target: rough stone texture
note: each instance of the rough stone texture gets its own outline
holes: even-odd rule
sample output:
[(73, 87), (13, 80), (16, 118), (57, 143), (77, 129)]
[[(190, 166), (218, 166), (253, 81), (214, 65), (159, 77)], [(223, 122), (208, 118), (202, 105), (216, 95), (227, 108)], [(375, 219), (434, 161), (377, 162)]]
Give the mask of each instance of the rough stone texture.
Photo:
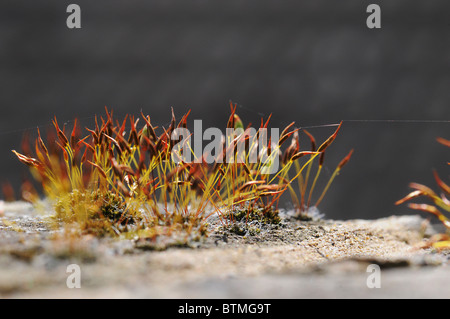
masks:
[[(98, 239), (87, 236), (82, 238), (50, 240), (56, 231), (48, 228), (44, 217), (37, 215), (30, 205), (22, 203), (4, 204), (4, 215), (0, 220), (0, 296), (11, 298), (253, 298), (450, 298), (450, 281), (447, 254), (417, 247), (423, 237), (427, 238), (435, 231), (417, 216), (392, 217), (373, 221), (362, 220), (344, 221), (325, 220), (314, 222), (294, 221), (285, 216), (280, 227), (264, 228), (256, 235), (240, 236), (225, 232), (220, 225), (215, 226), (209, 237), (194, 248), (173, 248), (163, 251), (145, 251), (136, 248), (133, 241), (127, 240)], [(66, 285), (68, 265), (73, 263), (80, 265), (82, 273), (82, 289), (68, 289)], [(367, 268), (371, 263), (381, 266), (381, 289), (368, 289), (366, 282), (368, 277)]]

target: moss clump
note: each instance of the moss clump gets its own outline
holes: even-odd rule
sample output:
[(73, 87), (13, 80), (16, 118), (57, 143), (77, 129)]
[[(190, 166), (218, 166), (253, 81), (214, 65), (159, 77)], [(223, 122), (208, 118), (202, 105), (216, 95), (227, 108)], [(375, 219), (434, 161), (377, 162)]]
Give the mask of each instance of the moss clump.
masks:
[(263, 224), (279, 224), (281, 220), (279, 216), (279, 211), (271, 208), (268, 209), (259, 207), (253, 207), (239, 207), (229, 212), (227, 219), (233, 222), (246, 222), (246, 223), (250, 222), (255, 221), (259, 222)]
[(128, 225), (136, 222), (134, 214), (127, 209), (126, 204), (123, 199), (119, 196), (110, 192), (107, 192), (103, 194), (99, 191), (93, 192), (81, 192), (76, 190), (60, 198), (55, 205), (56, 219), (68, 223), (77, 223), (83, 232), (101, 236), (121, 230)]
[(226, 217), (230, 224), (224, 228), (230, 232), (240, 236), (256, 236), (260, 233), (262, 228), (274, 225), (279, 225), (281, 221), (278, 210), (259, 207), (253, 207), (249, 205), (238, 207), (231, 211), (230, 211)]
[(103, 217), (114, 223), (117, 223), (121, 225), (134, 224), (135, 220), (132, 214), (128, 211), (125, 204), (122, 199), (118, 196), (108, 191), (102, 199), (103, 203), (101, 204), (99, 218)]
[[(34, 145), (27, 140), (22, 143), (24, 155), (12, 150), (19, 160), (30, 168), (30, 173), (40, 184), (45, 194), (56, 207), (56, 219), (59, 224), (73, 226), (84, 233), (100, 235), (108, 234), (130, 237), (141, 231), (151, 229), (144, 239), (156, 236), (175, 236), (179, 233), (206, 236), (206, 229), (203, 225), (209, 216), (216, 213), (222, 216), (222, 211), (232, 211), (226, 218), (229, 224), (241, 223), (258, 225), (280, 224), (277, 208), (282, 195), (287, 191), (294, 197), (296, 207), (309, 206), (306, 190), (312, 163), (316, 157), (320, 157), (320, 166), (323, 161), (323, 153), (337, 136), (341, 123), (330, 137), (317, 148), (307, 151), (300, 150), (299, 131), (294, 122), (284, 127), (277, 142), (265, 134), (271, 117), (262, 120), (259, 128), (247, 128), (236, 113), (237, 105), (230, 102), (231, 113), (226, 124), (227, 133), (231, 128), (235, 133), (221, 137), (221, 149), (217, 150), (212, 162), (187, 156), (192, 150), (191, 134), (183, 138), (176, 129), (188, 127), (187, 121), (190, 110), (177, 121), (173, 109), (169, 127), (158, 127), (151, 123), (150, 116), (142, 113), (140, 117), (128, 114), (121, 121), (113, 117), (113, 112), (105, 108), (106, 116), (95, 117), (95, 126), (82, 131), (76, 119), (71, 128), (60, 127), (55, 117), (53, 121), (54, 130), (47, 132), (47, 143), (38, 130)], [(350, 157), (351, 152), (339, 165), (316, 204), (321, 201), (333, 179)], [(302, 190), (300, 197), (296, 196), (290, 183), (297, 179)], [(260, 142), (264, 135), (270, 144)], [(282, 145), (290, 139), (292, 143), (287, 147)], [(281, 157), (281, 168), (278, 164), (276, 157)], [(32, 198), (29, 186), (27, 198)], [(319, 176), (319, 171), (315, 177), (313, 186)]]

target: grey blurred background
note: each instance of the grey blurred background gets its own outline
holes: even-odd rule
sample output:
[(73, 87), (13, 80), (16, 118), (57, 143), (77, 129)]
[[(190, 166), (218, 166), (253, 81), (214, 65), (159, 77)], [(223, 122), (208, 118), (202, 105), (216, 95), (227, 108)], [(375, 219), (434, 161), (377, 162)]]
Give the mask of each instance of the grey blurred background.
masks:
[[(284, 126), (295, 120), (298, 126), (311, 126), (338, 122), (342, 120), (401, 120), (450, 121), (450, 2), (446, 0), (412, 0), (378, 1), (347, 0), (274, 1), (255, 0), (199, 1), (173, 0), (139, 1), (135, 0), (73, 1), (81, 7), (82, 29), (71, 30), (66, 27), (66, 8), (72, 2), (57, 0), (1, 0), (0, 8), (0, 179), (10, 181), (18, 188), (25, 169), (9, 150), (19, 148), (24, 129), (49, 126), (54, 115), (63, 123), (79, 116), (84, 125), (90, 125), (94, 114), (103, 113), (105, 104), (118, 114), (148, 112), (155, 123), (164, 124), (169, 120), (171, 105), (178, 116), (192, 108), (191, 119), (204, 119), (204, 126), (225, 127), (230, 99), (239, 105), (238, 112), (244, 121), (255, 123), (273, 112), (272, 126)], [(411, 213), (407, 207), (396, 207), (393, 203), (408, 192), (408, 182), (415, 181), (434, 186), (431, 168), (436, 168), (444, 179), (448, 178), (449, 150), (434, 141), (439, 136), (450, 138), (450, 123), (345, 121), (340, 135), (327, 153), (326, 163), (328, 176), (346, 152), (354, 148), (354, 156), (332, 186), (319, 210), (334, 219), (372, 218)], [(366, 7), (371, 3), (380, 4), (382, 12), (382, 29), (372, 31), (366, 27)], [(333, 132), (333, 127), (309, 129), (320, 141)]]

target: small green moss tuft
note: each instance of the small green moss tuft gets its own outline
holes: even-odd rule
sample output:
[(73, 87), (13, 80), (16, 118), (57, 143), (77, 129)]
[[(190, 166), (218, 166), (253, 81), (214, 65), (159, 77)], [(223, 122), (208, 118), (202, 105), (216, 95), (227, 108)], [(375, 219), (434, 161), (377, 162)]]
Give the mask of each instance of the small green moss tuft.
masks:
[(246, 206), (245, 207), (241, 206), (241, 207), (236, 208), (228, 213), (227, 219), (233, 222), (246, 222), (246, 223), (250, 222), (255, 221), (259, 222), (263, 224), (279, 224), (281, 220), (279, 216), (279, 211), (271, 208), (269, 209), (261, 207), (256, 207), (258, 208)]

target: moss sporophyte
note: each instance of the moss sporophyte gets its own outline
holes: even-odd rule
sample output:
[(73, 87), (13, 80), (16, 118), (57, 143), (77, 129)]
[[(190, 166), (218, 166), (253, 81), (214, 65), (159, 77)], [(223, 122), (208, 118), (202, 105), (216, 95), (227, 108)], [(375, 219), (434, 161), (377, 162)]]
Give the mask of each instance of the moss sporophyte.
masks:
[[(416, 183), (410, 183), (410, 188), (414, 190), (402, 199), (396, 202), (397, 205), (402, 204), (408, 201), (421, 197), (426, 198), (432, 202), (432, 205), (428, 204), (409, 203), (409, 208), (430, 213), (439, 219), (445, 227), (447, 231), (447, 234), (439, 234), (431, 238), (428, 245), (439, 250), (448, 249), (450, 248), (450, 237), (448, 234), (450, 231), (450, 221), (446, 215), (441, 211), (443, 210), (450, 214), (450, 200), (446, 197), (450, 195), (450, 186), (444, 182), (436, 171), (432, 171), (437, 184), (441, 192), (440, 196), (430, 188), (424, 185)], [(450, 147), (450, 141), (443, 138), (438, 138), (437, 141), (446, 147)], [(450, 165), (450, 163), (446, 164)]]
[[(154, 238), (160, 235), (171, 235), (177, 233), (205, 235), (208, 218), (215, 214), (224, 225), (232, 224), (236, 218), (259, 218), (276, 222), (280, 198), (286, 191), (290, 194), (299, 215), (320, 204), (334, 179), (350, 158), (352, 150), (339, 164), (316, 201), (312, 205), (313, 194), (323, 166), (325, 152), (335, 139), (343, 123), (318, 148), (313, 135), (290, 124), (280, 132), (275, 128), (268, 129), (270, 118), (262, 119), (259, 128), (246, 127), (236, 113), (236, 106), (230, 103), (231, 113), (226, 124), (226, 134), (222, 135), (219, 129), (198, 130), (199, 121), (195, 121), (193, 135), (187, 129), (188, 112), (177, 121), (173, 111), (169, 127), (157, 127), (152, 124), (150, 116), (142, 113), (138, 119), (129, 114), (119, 122), (113, 116), (113, 111), (106, 110), (106, 116), (95, 117), (95, 126), (87, 129), (84, 137), (76, 119), (70, 130), (64, 126), (60, 127), (56, 117), (53, 121), (54, 130), (47, 132), (46, 142), (38, 129), (36, 141), (31, 145), (24, 142), (22, 154), (13, 150), (19, 160), (30, 167), (31, 174), (40, 184), (45, 195), (54, 207), (56, 219), (77, 229), (81, 233), (91, 233), (97, 235), (124, 235)], [(38, 193), (28, 181), (26, 199), (34, 201), (39, 198)], [(307, 150), (300, 150), (300, 133), (306, 135), (312, 147)], [(212, 140), (205, 148), (201, 149), (202, 139)], [(316, 159), (319, 163), (313, 178), (313, 163)], [(294, 189), (293, 183), (298, 183), (299, 189)]]

